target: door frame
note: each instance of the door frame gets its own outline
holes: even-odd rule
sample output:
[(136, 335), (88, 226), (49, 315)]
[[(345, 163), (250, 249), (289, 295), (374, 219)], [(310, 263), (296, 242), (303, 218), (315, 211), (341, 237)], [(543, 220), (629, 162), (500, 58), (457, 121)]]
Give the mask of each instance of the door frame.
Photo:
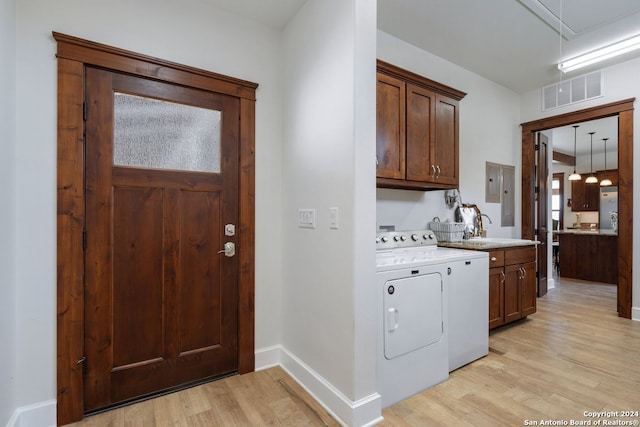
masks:
[(633, 212), (633, 118), (635, 97), (623, 100), (520, 124), (522, 126), (522, 237), (533, 240), (535, 223), (534, 208), (533, 202), (535, 181), (535, 133), (541, 131), (553, 128), (571, 125), (586, 121), (608, 117), (618, 117), (618, 149), (619, 195), (618, 258), (618, 270), (617, 309), (619, 317), (631, 318), (632, 306), (632, 273), (633, 261), (632, 256)]
[(94, 66), (147, 78), (234, 96), (240, 100), (239, 194), (238, 255), (239, 270), (238, 343), (238, 370), (240, 374), (255, 370), (254, 336), (255, 240), (255, 94), (258, 84), (183, 65), (62, 34), (53, 32), (57, 45), (58, 82), (57, 169), (57, 421), (60, 426), (83, 418), (84, 299), (84, 263), (83, 236), (85, 219), (84, 174), (84, 71), (86, 66)]
[[(540, 132), (536, 132), (536, 144), (538, 145), (537, 156), (537, 179), (536, 186), (538, 187), (537, 208), (537, 219), (536, 228), (538, 229), (537, 238), (538, 244), (536, 245), (537, 251), (537, 281), (536, 285), (537, 293), (537, 297), (541, 297), (547, 294), (548, 290), (548, 266), (549, 262), (548, 251), (549, 244), (548, 231), (549, 227), (547, 215), (548, 211), (549, 170), (548, 163), (548, 137)], [(542, 233), (540, 225), (543, 216), (545, 219), (544, 224), (546, 224)], [(544, 268), (540, 268), (541, 258), (544, 260)], [(542, 177), (541, 170), (546, 171), (546, 176)]]

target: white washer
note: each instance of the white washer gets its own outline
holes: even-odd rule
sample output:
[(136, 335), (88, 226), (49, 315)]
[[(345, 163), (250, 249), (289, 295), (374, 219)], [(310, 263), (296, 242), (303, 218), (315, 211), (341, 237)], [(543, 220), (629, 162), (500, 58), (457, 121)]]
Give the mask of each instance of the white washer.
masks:
[(446, 380), (450, 371), (450, 365), (459, 363), (459, 358), (449, 360), (453, 353), (465, 353), (461, 358), (468, 359), (465, 342), (465, 351), (460, 351), (456, 346), (450, 350), (450, 339), (459, 340), (459, 332), (450, 330), (449, 325), (461, 322), (450, 322), (450, 312), (460, 313), (457, 309), (452, 311), (450, 306), (451, 278), (455, 277), (458, 282), (474, 283), (476, 277), (485, 276), (484, 284), (479, 283), (487, 297), (475, 302), (484, 308), (483, 314), (465, 313), (461, 323), (480, 323), (484, 337), (484, 355), (488, 350), (488, 253), (482, 252), (438, 247), (436, 238), (431, 230), (377, 233), (377, 264), (376, 285), (378, 289), (378, 391), (381, 395), (383, 408)]
[(480, 251), (487, 256), (480, 259), (468, 259), (452, 262), (448, 288), (449, 308), (449, 368), (450, 372), (488, 354), (489, 342), (488, 313), (489, 303), (488, 298), (488, 254)]

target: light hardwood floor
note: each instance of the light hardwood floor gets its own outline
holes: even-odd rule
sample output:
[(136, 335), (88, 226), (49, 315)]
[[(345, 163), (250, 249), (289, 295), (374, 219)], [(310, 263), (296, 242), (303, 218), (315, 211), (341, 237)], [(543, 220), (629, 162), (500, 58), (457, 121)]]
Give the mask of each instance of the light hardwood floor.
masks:
[[(616, 317), (616, 290), (614, 286), (562, 280), (545, 297), (538, 299), (538, 312), (529, 318), (490, 333), (490, 355), (452, 373), (448, 381), (384, 410), (382, 426), (525, 426), (525, 419), (540, 423), (544, 420), (590, 420), (582, 414), (586, 411), (640, 411), (640, 323)], [(318, 405), (279, 367), (246, 375), (232, 377), (90, 417), (73, 426), (332, 426), (338, 424)], [(640, 417), (630, 417), (622, 420), (640, 420)]]

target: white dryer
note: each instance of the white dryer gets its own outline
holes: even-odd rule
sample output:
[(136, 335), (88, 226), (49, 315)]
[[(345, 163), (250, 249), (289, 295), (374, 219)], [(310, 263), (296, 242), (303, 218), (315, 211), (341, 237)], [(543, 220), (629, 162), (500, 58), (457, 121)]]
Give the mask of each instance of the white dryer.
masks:
[[(457, 277), (461, 280), (473, 280), (474, 275), (481, 274), (488, 278), (488, 253), (439, 247), (431, 229), (418, 231), (377, 233), (377, 276), (376, 284), (378, 291), (378, 349), (377, 354), (378, 391), (381, 395), (383, 408), (446, 380), (450, 371), (449, 314), (450, 277)], [(481, 321), (485, 328), (485, 352), (488, 347), (488, 320), (486, 314), (483, 319), (473, 319), (474, 322)]]

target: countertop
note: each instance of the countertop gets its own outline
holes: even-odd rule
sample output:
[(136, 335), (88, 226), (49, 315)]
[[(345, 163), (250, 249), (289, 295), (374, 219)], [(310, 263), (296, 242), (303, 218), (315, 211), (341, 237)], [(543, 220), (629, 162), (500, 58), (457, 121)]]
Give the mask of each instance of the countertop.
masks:
[(463, 240), (459, 242), (438, 242), (438, 246), (462, 249), (483, 250), (501, 249), (506, 248), (528, 246), (539, 244), (539, 242), (531, 240), (521, 239), (497, 238), (471, 238), (473, 239)]
[(563, 230), (552, 231), (557, 234), (569, 234), (590, 235), (598, 235), (617, 236), (617, 232), (612, 229), (567, 229)]

